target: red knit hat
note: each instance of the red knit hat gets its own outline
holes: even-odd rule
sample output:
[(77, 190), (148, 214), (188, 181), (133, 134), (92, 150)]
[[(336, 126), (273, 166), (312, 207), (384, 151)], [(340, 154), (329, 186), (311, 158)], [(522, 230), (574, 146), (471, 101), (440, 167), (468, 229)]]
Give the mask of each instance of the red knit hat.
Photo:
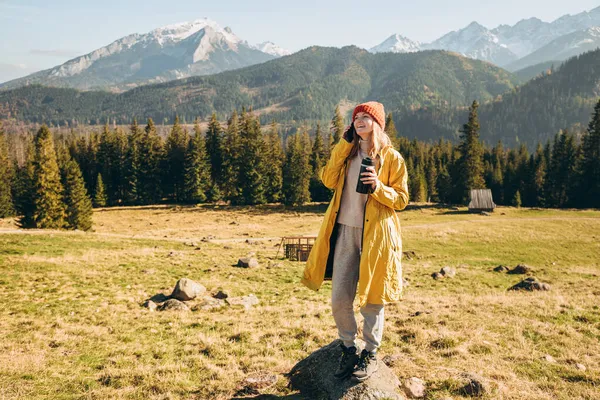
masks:
[(385, 121), (386, 117), (385, 115), (384, 106), (378, 102), (371, 101), (369, 102), (363, 103), (356, 106), (353, 112), (352, 118), (353, 122), (355, 118), (359, 112), (363, 112), (368, 114), (380, 125), (382, 129), (385, 129)]

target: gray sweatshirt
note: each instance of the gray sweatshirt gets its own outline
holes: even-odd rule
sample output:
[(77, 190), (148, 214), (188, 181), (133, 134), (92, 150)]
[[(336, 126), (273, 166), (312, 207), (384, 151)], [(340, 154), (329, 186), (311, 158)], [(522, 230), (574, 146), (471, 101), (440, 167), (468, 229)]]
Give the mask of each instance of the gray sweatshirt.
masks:
[(359, 142), (359, 152), (352, 158), (348, 160), (348, 167), (346, 171), (346, 176), (342, 194), (340, 208), (337, 219), (337, 223), (349, 226), (363, 228), (364, 208), (369, 195), (356, 192), (356, 186), (359, 178), (361, 161), (364, 157), (368, 156), (368, 150), (371, 143), (361, 140)]

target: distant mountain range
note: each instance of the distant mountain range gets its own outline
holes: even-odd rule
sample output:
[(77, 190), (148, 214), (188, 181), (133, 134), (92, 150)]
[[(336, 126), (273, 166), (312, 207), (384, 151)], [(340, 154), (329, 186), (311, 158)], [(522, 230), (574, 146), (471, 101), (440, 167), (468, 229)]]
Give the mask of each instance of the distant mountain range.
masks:
[(122, 91), (144, 84), (163, 82), (192, 76), (212, 74), (261, 63), (290, 53), (270, 42), (252, 45), (236, 36), (229, 27), (221, 28), (214, 20), (202, 19), (196, 21), (166, 26), (154, 30), (146, 34), (132, 34), (83, 56), (75, 58), (59, 66), (32, 74), (0, 85), (1, 89), (10, 89), (31, 84), (39, 84), (58, 87), (68, 87), (84, 90), (100, 89), (115, 91)]
[[(145, 34), (132, 34), (85, 55), (73, 59), (61, 65), (1, 84), (0, 91), (38, 83), (45, 86), (74, 88), (80, 90), (106, 90), (114, 92), (122, 92), (141, 85), (164, 82), (188, 77), (208, 75), (262, 63), (291, 53), (270, 42), (253, 45), (235, 35), (229, 27), (221, 28), (216, 22), (209, 19), (199, 20), (162, 27)], [(395, 33), (380, 44), (370, 49), (371, 53), (406, 53), (437, 49), (456, 52), (470, 58), (487, 61), (514, 72), (536, 65), (545, 65), (550, 61), (562, 61), (572, 56), (600, 47), (600, 6), (592, 10), (574, 15), (566, 15), (550, 23), (534, 18), (522, 20), (513, 26), (501, 25), (491, 30), (475, 22), (460, 30), (451, 32), (430, 43), (420, 43)], [(520, 76), (531, 76), (535, 71), (530, 68)]]
[(583, 12), (572, 16), (566, 15), (550, 23), (534, 18), (522, 20), (513, 26), (501, 25), (491, 30), (475, 22), (460, 30), (451, 32), (430, 43), (419, 43), (397, 34), (392, 35), (381, 44), (370, 49), (371, 52), (409, 52), (433, 49), (440, 49), (457, 52), (471, 58), (488, 61), (512, 71), (516, 71), (534, 65), (553, 60), (562, 61), (572, 56), (600, 47), (600, 6), (588, 12)]
[(52, 88), (33, 85), (7, 91), (0, 91), (0, 118), (15, 118), (26, 121), (59, 124), (87, 123), (96, 124), (112, 121), (129, 124), (136, 116), (140, 122), (151, 116), (157, 122), (171, 122), (176, 114), (183, 120), (192, 121), (197, 117), (208, 118), (215, 111), (222, 120), (243, 106), (250, 107), (266, 122), (275, 119), (282, 122), (303, 121), (328, 121), (337, 104), (352, 104), (369, 99), (379, 99), (390, 111), (442, 106), (448, 107), (465, 106), (474, 100), (487, 101), (515, 88), (519, 80), (508, 72), (491, 64), (444, 51), (427, 51), (405, 54), (374, 54), (354, 46), (339, 48), (314, 47), (260, 64), (214, 75), (187, 78), (164, 83), (141, 86), (120, 94), (94, 91), (82, 92), (71, 89)]
[(353, 46), (340, 49), (334, 48), (312, 47), (291, 55), (237, 70), (143, 86), (118, 94), (101, 91), (82, 91), (33, 85), (0, 92), (0, 119), (13, 118), (23, 121), (75, 127), (79, 124), (130, 123), (135, 116), (140, 122), (151, 116), (157, 123), (171, 124), (176, 114), (188, 123), (198, 117), (205, 119), (214, 111), (221, 121), (243, 106), (253, 111), (265, 123), (275, 120), (288, 127), (313, 126), (317, 122), (328, 124), (337, 104), (346, 116), (354, 104), (369, 99), (376, 99), (384, 103), (387, 112), (393, 112), (397, 128), (402, 136), (424, 140), (457, 139), (459, 128), (467, 121), (468, 105), (476, 98), (480, 103), (481, 138), (491, 145), (501, 139), (505, 145), (512, 146), (525, 142), (532, 150), (537, 143), (544, 143), (562, 129), (573, 128), (580, 133), (587, 126), (593, 108), (600, 97), (600, 49), (576, 56), (559, 65), (542, 65), (548, 72), (520, 85), (516, 76), (490, 63), (471, 59), (446, 51), (423, 51), (403, 54), (387, 53), (375, 54)]
[[(529, 149), (533, 150), (538, 143), (544, 144), (564, 129), (574, 130), (577, 134), (586, 130), (594, 108), (600, 99), (600, 48), (574, 57), (557, 66), (546, 74), (538, 76), (513, 90), (505, 93), (493, 101), (482, 104), (479, 110), (479, 116), (481, 128), (481, 138), (493, 146), (499, 140), (511, 147), (526, 143)], [(437, 140), (443, 137), (456, 140), (458, 134), (458, 129), (468, 119), (468, 109), (447, 107), (423, 108), (398, 116), (396, 126), (404, 135), (410, 138)]]

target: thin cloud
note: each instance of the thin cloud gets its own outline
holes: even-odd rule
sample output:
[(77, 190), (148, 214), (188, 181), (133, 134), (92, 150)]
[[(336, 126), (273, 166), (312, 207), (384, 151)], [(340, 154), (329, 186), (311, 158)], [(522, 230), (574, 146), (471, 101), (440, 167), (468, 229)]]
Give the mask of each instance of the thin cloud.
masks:
[(80, 54), (80, 52), (76, 50), (60, 49), (50, 49), (46, 50), (42, 49), (32, 49), (29, 54), (35, 55), (55, 57), (74, 57)]

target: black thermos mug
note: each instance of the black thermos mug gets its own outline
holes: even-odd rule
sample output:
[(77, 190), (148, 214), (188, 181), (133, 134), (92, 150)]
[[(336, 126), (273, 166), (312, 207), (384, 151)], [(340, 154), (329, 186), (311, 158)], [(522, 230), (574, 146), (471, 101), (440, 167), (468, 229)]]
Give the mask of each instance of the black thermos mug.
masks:
[(369, 167), (373, 166), (373, 160), (369, 157), (365, 157), (362, 161), (360, 170), (359, 177), (356, 188), (356, 192), (364, 194), (368, 194), (372, 192), (372, 185), (370, 184), (366, 184), (361, 181), (361, 178), (363, 178), (362, 173), (367, 172), (367, 167)]

